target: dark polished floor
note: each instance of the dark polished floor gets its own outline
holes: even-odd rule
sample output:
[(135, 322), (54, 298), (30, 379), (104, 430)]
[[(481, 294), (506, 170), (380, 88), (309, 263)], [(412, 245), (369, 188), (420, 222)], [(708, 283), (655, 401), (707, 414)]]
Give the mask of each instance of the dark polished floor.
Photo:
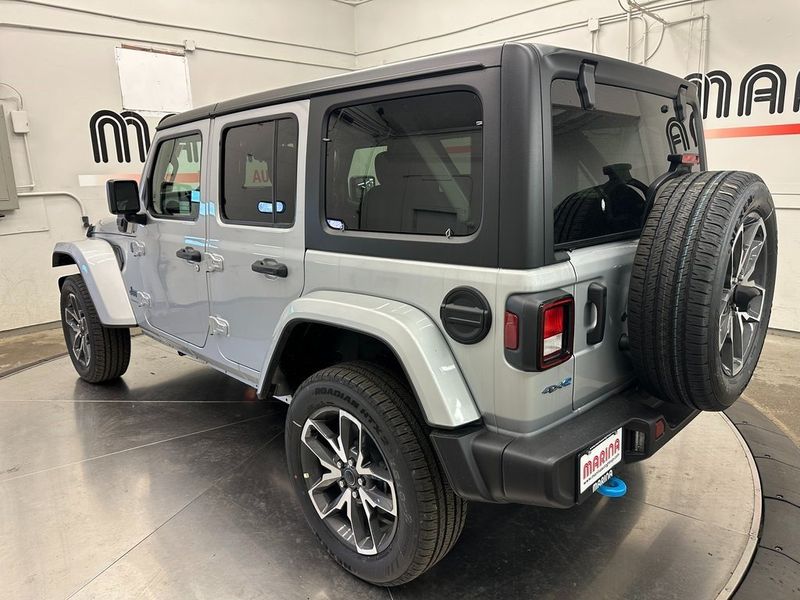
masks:
[(723, 416), (705, 413), (655, 458), (624, 471), (631, 492), (621, 500), (594, 497), (576, 509), (565, 511), (516, 506), (471, 505), (466, 530), (453, 552), (427, 574), (407, 586), (387, 590), (366, 585), (347, 574), (328, 558), (303, 520), (290, 493), (284, 463), (283, 436), (284, 407), (281, 403), (255, 401), (250, 389), (142, 337), (136, 337), (131, 368), (120, 383), (99, 387), (80, 382), (64, 357), (0, 379), (0, 598), (272, 598), (276, 599), (441, 598), (715, 598), (727, 586), (734, 586), (754, 550), (754, 515), (760, 508), (758, 484), (739, 436)]

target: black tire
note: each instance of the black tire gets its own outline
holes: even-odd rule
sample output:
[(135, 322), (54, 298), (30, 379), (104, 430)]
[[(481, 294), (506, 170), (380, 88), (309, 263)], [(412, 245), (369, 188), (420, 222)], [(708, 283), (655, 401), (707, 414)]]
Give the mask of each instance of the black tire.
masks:
[[(118, 378), (124, 374), (128, 367), (131, 353), (130, 330), (126, 328), (110, 328), (103, 326), (98, 317), (96, 309), (84, 281), (80, 275), (66, 277), (61, 289), (61, 321), (68, 352), (74, 367), (82, 379), (90, 383), (100, 383)], [(73, 344), (75, 331), (69, 323), (75, 320), (69, 315), (77, 311), (84, 338), (88, 342), (89, 354), (77, 352)], [(73, 301), (75, 306), (70, 308)]]
[(571, 194), (557, 206), (554, 212), (554, 243), (561, 244), (593, 236), (591, 230), (597, 227), (597, 222), (602, 222), (603, 216), (600, 206), (602, 196), (596, 187)]
[[(772, 305), (777, 257), (777, 231), (774, 207), (770, 193), (761, 179), (753, 174), (734, 171), (693, 173), (669, 180), (657, 193), (652, 210), (644, 226), (632, 269), (628, 302), (630, 351), (638, 378), (650, 392), (666, 401), (681, 403), (700, 410), (718, 411), (728, 408), (741, 394), (751, 379), (763, 346)], [(751, 275), (741, 282), (732, 271), (743, 272), (732, 259), (744, 254), (738, 248), (753, 231), (753, 256), (757, 256)], [(746, 314), (741, 328), (733, 329), (733, 315)], [(732, 336), (739, 331), (739, 340), (745, 340), (745, 327), (748, 341), (739, 345)], [(739, 349), (742, 353), (738, 362), (734, 358)], [(730, 327), (731, 338), (725, 331)]]
[[(389, 371), (368, 363), (346, 363), (319, 371), (307, 379), (294, 395), (287, 414), (286, 445), (288, 468), (296, 494), (309, 525), (333, 558), (346, 570), (365, 581), (382, 586), (394, 586), (408, 582), (422, 574), (447, 554), (460, 536), (466, 517), (467, 503), (452, 491), (430, 445), (427, 429), (416, 409), (414, 399), (407, 387)], [(309, 451), (302, 438), (307, 420), (326, 411), (340, 409), (355, 416), (375, 442), (393, 479), (397, 499), (395, 528), (387, 546), (381, 549), (376, 543), (377, 554), (364, 555), (349, 545), (322, 519), (310, 497), (309, 490), (315, 482), (303, 465)], [(338, 490), (332, 485), (334, 499)]]
[(640, 189), (644, 184), (634, 179), (629, 179), (627, 183), (617, 179), (604, 184), (573, 193), (557, 206), (554, 212), (554, 243), (561, 244), (607, 235), (629, 231), (639, 227), (644, 209), (644, 192)]

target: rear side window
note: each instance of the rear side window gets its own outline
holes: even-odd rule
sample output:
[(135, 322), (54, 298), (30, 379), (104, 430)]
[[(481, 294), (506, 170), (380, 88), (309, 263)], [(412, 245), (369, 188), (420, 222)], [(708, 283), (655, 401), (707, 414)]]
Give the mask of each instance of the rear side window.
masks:
[(150, 211), (158, 217), (190, 220), (196, 219), (199, 211), (202, 142), (199, 132), (165, 140), (159, 144), (151, 179), (150, 198)]
[(656, 178), (669, 169), (668, 154), (698, 151), (691, 106), (685, 105), (686, 119), (682, 122), (676, 118), (673, 99), (643, 92), (605, 85), (596, 85), (596, 107), (592, 110), (582, 110), (575, 80), (555, 80), (552, 84), (552, 171), (555, 244), (561, 247), (583, 246), (619, 238), (638, 236), (642, 228), (647, 188)]
[(482, 208), (482, 107), (477, 95), (466, 90), (390, 99), (336, 109), (329, 116), (327, 129), (325, 206), (328, 225), (336, 229), (447, 236), (465, 236), (476, 232), (480, 224)]
[(292, 117), (272, 120), (231, 127), (225, 130), (223, 143), (221, 215), (224, 221), (267, 226), (290, 226), (294, 221), (297, 181), (297, 150), (298, 132), (297, 121)]

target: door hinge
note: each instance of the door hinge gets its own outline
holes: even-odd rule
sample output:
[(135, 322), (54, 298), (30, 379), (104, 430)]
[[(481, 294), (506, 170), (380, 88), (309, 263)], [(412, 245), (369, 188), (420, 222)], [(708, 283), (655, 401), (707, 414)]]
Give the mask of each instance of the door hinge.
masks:
[(150, 295), (142, 291), (136, 290), (131, 286), (129, 290), (129, 295), (133, 301), (138, 307), (142, 308), (151, 307), (151, 299)]
[(214, 316), (209, 316), (209, 331), (210, 335), (220, 335), (227, 336), (229, 329), (229, 325), (227, 321), (218, 317)]
[(130, 243), (130, 248), (132, 256), (139, 257), (145, 255), (145, 246), (143, 242), (135, 240)]
[(221, 255), (213, 253), (206, 253), (207, 263), (207, 272), (223, 271), (224, 267), (224, 259)]

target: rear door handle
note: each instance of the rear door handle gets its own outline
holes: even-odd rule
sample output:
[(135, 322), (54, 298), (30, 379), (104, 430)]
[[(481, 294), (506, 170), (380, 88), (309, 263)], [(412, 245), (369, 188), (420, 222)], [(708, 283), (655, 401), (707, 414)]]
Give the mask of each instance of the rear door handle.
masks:
[(201, 262), (202, 258), (201, 252), (189, 246), (177, 250), (176, 255), (179, 258), (193, 262)]
[(595, 326), (587, 332), (586, 339), (587, 345), (592, 345), (600, 343), (604, 337), (606, 318), (607, 290), (606, 286), (596, 282), (592, 282), (588, 289), (588, 302), (595, 306), (597, 314), (597, 318)]
[(288, 269), (286, 265), (269, 258), (263, 258), (252, 263), (251, 268), (254, 272), (282, 278), (286, 278), (288, 275)]

